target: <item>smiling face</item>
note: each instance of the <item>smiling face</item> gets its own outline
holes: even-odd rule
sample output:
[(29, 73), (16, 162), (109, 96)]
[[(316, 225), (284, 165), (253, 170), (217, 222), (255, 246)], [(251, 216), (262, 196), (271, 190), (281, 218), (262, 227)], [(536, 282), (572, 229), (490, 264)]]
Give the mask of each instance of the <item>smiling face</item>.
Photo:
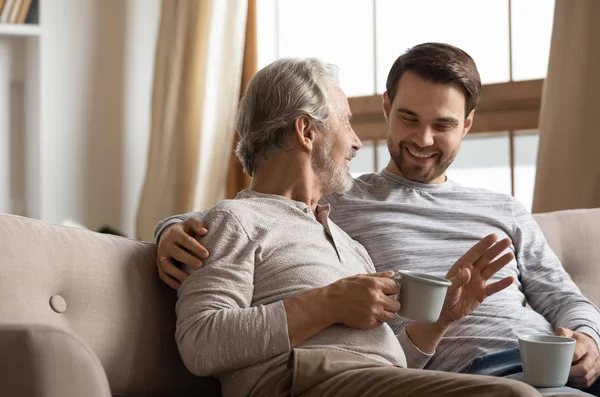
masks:
[(317, 146), (313, 162), (313, 167), (317, 173), (327, 193), (342, 193), (348, 191), (352, 186), (353, 181), (350, 172), (349, 163), (362, 145), (350, 123), (351, 114), (347, 98), (341, 89), (333, 86), (330, 90), (333, 106), (333, 111), (325, 129), (320, 135), (322, 138)]
[(406, 71), (398, 82), (395, 98), (389, 98), (386, 91), (384, 95), (384, 111), (388, 125), (387, 141), (391, 159), (387, 167), (388, 170), (412, 181), (423, 183), (441, 183), (445, 181), (445, 172), (458, 154), (462, 140), (472, 125), (474, 110), (465, 118), (466, 99), (464, 93), (456, 85), (435, 83), (424, 79), (412, 72)]

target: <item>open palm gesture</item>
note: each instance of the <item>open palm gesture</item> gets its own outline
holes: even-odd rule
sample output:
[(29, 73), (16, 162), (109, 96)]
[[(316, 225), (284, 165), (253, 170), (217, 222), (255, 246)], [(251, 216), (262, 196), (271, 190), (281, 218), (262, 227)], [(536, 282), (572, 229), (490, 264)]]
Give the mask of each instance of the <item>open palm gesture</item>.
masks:
[(438, 323), (444, 328), (470, 314), (488, 297), (510, 286), (513, 282), (513, 278), (509, 276), (499, 281), (487, 284), (488, 280), (501, 269), (514, 259), (514, 255), (511, 251), (499, 257), (511, 244), (510, 239), (506, 238), (497, 242), (496, 234), (490, 234), (475, 245), (450, 268), (446, 276), (452, 283), (448, 290)]

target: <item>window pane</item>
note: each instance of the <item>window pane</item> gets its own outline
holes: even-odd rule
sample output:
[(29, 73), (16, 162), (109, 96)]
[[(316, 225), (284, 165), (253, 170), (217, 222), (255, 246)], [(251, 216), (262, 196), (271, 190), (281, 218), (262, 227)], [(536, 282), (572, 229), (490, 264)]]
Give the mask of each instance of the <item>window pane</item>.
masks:
[(336, 64), (340, 67), (340, 84), (347, 96), (373, 95), (375, 91), (374, 83), (373, 14), (372, 1), (358, 0), (312, 0), (294, 1), (284, 0), (278, 2), (279, 28), (278, 57), (296, 56), (303, 57), (317, 57)]
[(482, 188), (506, 194), (511, 194), (511, 182), (509, 150), (509, 137), (507, 132), (498, 134), (488, 135), (475, 134), (470, 136), (469, 135), (464, 139), (458, 156), (448, 170), (448, 178), (457, 182), (464, 186)]
[(277, 11), (276, 0), (257, 0), (257, 65), (259, 69), (261, 69), (277, 59), (277, 45), (278, 41), (277, 28)]
[(515, 196), (530, 212), (532, 208), (534, 189), (537, 155), (539, 136), (537, 131), (529, 131), (515, 134)]
[(352, 176), (356, 178), (362, 174), (374, 172), (374, 146), (372, 142), (364, 141), (362, 148), (358, 152), (356, 156), (350, 163), (350, 171)]
[(509, 44), (508, 21), (508, 0), (418, 0), (376, 0), (377, 40), (377, 92), (384, 92), (388, 72), (396, 58), (408, 48), (423, 42), (443, 42), (457, 46), (471, 55), (477, 64), (483, 83), (505, 82), (509, 80)]
[(378, 146), (377, 150), (378, 154), (378, 170), (376, 171), (380, 171), (385, 168), (388, 164), (391, 158), (387, 144), (386, 140), (382, 140), (378, 142)]
[(552, 31), (554, 8), (554, 0), (512, 0), (511, 6), (512, 22), (513, 72), (513, 80), (520, 80), (537, 79), (546, 77)]

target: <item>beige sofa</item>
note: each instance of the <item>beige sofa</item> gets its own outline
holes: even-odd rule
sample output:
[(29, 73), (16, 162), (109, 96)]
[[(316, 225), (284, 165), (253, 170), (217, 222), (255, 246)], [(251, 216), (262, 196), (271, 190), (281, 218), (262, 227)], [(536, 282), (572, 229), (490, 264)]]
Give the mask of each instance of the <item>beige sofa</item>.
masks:
[[(0, 214), (0, 394), (4, 396), (50, 397), (91, 396), (191, 396), (219, 396), (219, 383), (210, 378), (202, 379), (192, 376), (181, 363), (174, 340), (174, 306), (177, 294), (159, 281), (154, 267), (155, 245), (79, 229), (63, 227), (21, 217)], [(551, 245), (585, 295), (598, 305), (600, 297), (600, 209), (564, 211), (536, 216)]]

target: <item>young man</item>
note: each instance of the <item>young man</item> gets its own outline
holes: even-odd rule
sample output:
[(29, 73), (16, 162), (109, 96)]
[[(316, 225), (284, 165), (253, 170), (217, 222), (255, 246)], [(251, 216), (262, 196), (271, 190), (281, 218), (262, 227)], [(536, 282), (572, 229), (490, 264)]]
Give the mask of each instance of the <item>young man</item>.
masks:
[(386, 322), (394, 319), (401, 303), (389, 296), (400, 292), (390, 272), (377, 274), (366, 250), (328, 219), (329, 206), (317, 204), (324, 194), (341, 194), (353, 187), (348, 164), (361, 145), (349, 122), (350, 114), (347, 100), (338, 86), (336, 68), (316, 60), (282, 59), (258, 72), (249, 85), (238, 110), (237, 130), (240, 138), (237, 155), (247, 172), (254, 177), (251, 188), (243, 191), (233, 200), (224, 201), (207, 212), (203, 220), (211, 232), (200, 240), (212, 252), (203, 267), (192, 272), (178, 290), (176, 340), (184, 363), (191, 372), (199, 376), (214, 375), (220, 379), (224, 396), (324, 396), (328, 395), (381, 396), (538, 396), (534, 389), (520, 382), (496, 378), (406, 369), (408, 361), (415, 367), (422, 366), (428, 359), (445, 328), (469, 313), (484, 299), (512, 284), (511, 276), (488, 284), (488, 280), (514, 257), (511, 253), (500, 255), (511, 243), (506, 239), (497, 242), (495, 234), (483, 239), (449, 270), (447, 277), (452, 281), (440, 319), (436, 324), (411, 324), (397, 337)]
[[(597, 380), (600, 370), (598, 343), (600, 339), (600, 312), (578, 290), (550, 248), (535, 221), (519, 202), (512, 197), (480, 189), (466, 188), (446, 179), (445, 172), (458, 153), (462, 139), (472, 125), (481, 85), (476, 65), (468, 54), (452, 46), (436, 43), (426, 43), (412, 48), (398, 58), (390, 71), (383, 99), (383, 109), (388, 125), (387, 137), (391, 160), (382, 172), (364, 175), (355, 180), (354, 187), (346, 193), (329, 195), (321, 202), (331, 204), (331, 217), (343, 230), (367, 249), (378, 271), (409, 269), (442, 276), (454, 261), (483, 235), (494, 233), (512, 240), (511, 249), (517, 258), (495, 275), (498, 279), (511, 275), (517, 282), (484, 302), (472, 315), (462, 319), (448, 329), (427, 368), (446, 371), (482, 373), (481, 368), (493, 369), (488, 374), (505, 376), (520, 371), (517, 336), (535, 333), (557, 333), (575, 337), (577, 346), (569, 384), (582, 389), (590, 387)], [(202, 212), (168, 218), (157, 225), (156, 235), (159, 246), (159, 272), (161, 278), (174, 287), (186, 275), (170, 263), (172, 258), (193, 265), (202, 264), (190, 252), (203, 259), (207, 254), (205, 249), (186, 234), (206, 231), (196, 219), (201, 219)], [(398, 318), (391, 326), (397, 334), (408, 324)], [(498, 362), (499, 353), (501, 365), (489, 365), (490, 360)]]

